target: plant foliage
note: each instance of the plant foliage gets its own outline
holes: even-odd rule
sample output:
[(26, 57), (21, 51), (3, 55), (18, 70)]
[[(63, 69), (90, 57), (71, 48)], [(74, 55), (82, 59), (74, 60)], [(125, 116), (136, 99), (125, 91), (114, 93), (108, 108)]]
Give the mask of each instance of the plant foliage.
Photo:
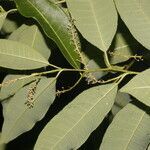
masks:
[(9, 149), (9, 145), (25, 135), (25, 140), (28, 132), (29, 136), (34, 132), (33, 136), (35, 136), (29, 147), (24, 144), (25, 149), (44, 150), (96, 149), (105, 150), (148, 150), (150, 143), (150, 67), (150, 8), (150, 0), (139, 1), (135, 0), (43, 0), (6, 0), (0, 2), (0, 71), (1, 76), (0, 93), (0, 101), (2, 105), (3, 121), (0, 136), (0, 146), (3, 149)]

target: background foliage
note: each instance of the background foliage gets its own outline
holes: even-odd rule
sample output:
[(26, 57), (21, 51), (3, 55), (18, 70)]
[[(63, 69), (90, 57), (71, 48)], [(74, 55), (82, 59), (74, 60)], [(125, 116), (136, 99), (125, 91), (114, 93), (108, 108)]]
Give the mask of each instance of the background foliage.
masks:
[(133, 0), (67, 0), (0, 0), (0, 71), (1, 79), (0, 90), (1, 112), (1, 122), (0, 149), (4, 149), (45, 150), (51, 149), (58, 150), (82, 149), (119, 150), (148, 150), (150, 146), (150, 82), (149, 78), (150, 74), (150, 15), (150, 4), (149, 0), (138, 1)]

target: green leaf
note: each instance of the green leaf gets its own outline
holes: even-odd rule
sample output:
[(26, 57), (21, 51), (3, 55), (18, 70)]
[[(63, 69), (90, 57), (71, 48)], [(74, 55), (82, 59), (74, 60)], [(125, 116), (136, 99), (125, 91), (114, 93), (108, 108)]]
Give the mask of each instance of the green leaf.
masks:
[(143, 73), (140, 73), (133, 78), (133, 79), (128, 82), (130, 83), (127, 83), (124, 87), (119, 90), (122, 92), (128, 93), (130, 94), (146, 105), (150, 106), (150, 80), (149, 81), (150, 73), (150, 69), (146, 69), (148, 70), (141, 72)]
[(124, 107), (131, 101), (130, 96), (129, 94), (118, 92), (116, 97), (115, 102), (113, 106), (111, 111), (113, 116), (114, 116)]
[(14, 69), (22, 70), (29, 69), (34, 69), (44, 67), (49, 65), (48, 61), (38, 52), (32, 48), (22, 43), (10, 40), (0, 39), (0, 66), (3, 67)]
[(146, 148), (150, 140), (150, 117), (146, 112), (132, 104), (129, 104), (123, 108), (116, 116), (113, 121), (108, 128), (106, 132), (100, 148), (100, 150), (146, 150)]
[(116, 6), (121, 17), (132, 34), (137, 40), (139, 42), (145, 47), (149, 49), (150, 49), (150, 14), (150, 5), (149, 0), (141, 0), (143, 1), (135, 0), (115, 0)]
[(0, 5), (0, 31), (2, 27), (6, 18), (7, 14), (7, 13)]
[(2, 143), (1, 138), (1, 132), (0, 135), (0, 150), (6, 150), (6, 144)]
[(6, 145), (2, 143), (0, 143), (0, 150), (6, 150)]
[(6, 143), (12, 140), (21, 134), (29, 130), (33, 127), (35, 123), (43, 118), (51, 104), (52, 104), (55, 98), (56, 93), (55, 90), (56, 79), (54, 78), (47, 78), (43, 77), (39, 82), (37, 85), (34, 97), (33, 98), (34, 104), (33, 108), (27, 108), (29, 107), (25, 105), (25, 102), (30, 98), (26, 96), (29, 94), (29, 89), (34, 86), (31, 84), (22, 88), (21, 90), (14, 95), (11, 99), (7, 101), (3, 101), (3, 107), (4, 123), (2, 129), (2, 141)]
[(30, 26), (23, 24), (23, 25), (13, 32), (9, 37), (10, 40), (13, 40), (24, 43), (38, 51), (38, 52), (43, 55), (42, 56), (48, 60), (50, 56), (50, 50), (46, 43), (46, 42), (41, 32), (37, 26), (35, 25)]
[(0, 101), (4, 100), (12, 96), (25, 85), (35, 80), (37, 78), (35, 77), (29, 77), (29, 78), (25, 75), (7, 75), (3, 81), (2, 84), (3, 85), (0, 91)]
[(18, 22), (16, 22), (20, 19), (12, 20), (12, 18), (9, 18), (7, 17), (4, 22), (4, 23), (2, 27), (2, 32), (9, 34), (11, 33), (18, 28)]
[[(21, 40), (21, 42), (23, 42), (23, 40), (21, 40), (22, 38), (20, 36), (23, 36), (23, 33), (22, 32), (26, 31), (26, 29), (29, 27), (28, 25), (25, 24), (23, 24), (10, 34), (8, 38), (9, 40), (20, 41)], [(27, 44), (27, 42), (25, 42), (24, 44)], [(25, 40), (28, 40), (28, 39), (25, 39)], [(29, 36), (28, 38), (30, 38)], [(31, 44), (28, 44), (31, 45)], [(26, 32), (25, 32), (26, 33)], [(31, 36), (31, 35), (30, 35)], [(32, 35), (33, 36), (33, 35)], [(30, 43), (30, 42), (29, 43)]]
[(97, 127), (99, 125), (110, 110), (114, 102), (117, 90), (117, 85), (115, 84), (109, 84), (107, 85), (106, 85), (94, 87), (85, 91), (79, 95), (57, 115), (48, 123), (39, 136), (37, 141), (35, 145), (35, 150), (39, 150), (43, 149), (46, 150), (51, 149), (56, 150), (60, 149), (63, 150), (76, 149), (80, 147), (87, 139), (89, 136)]
[(116, 31), (117, 27), (117, 14), (114, 3), (112, 0), (81, 0), (67, 0), (67, 4), (70, 11), (72, 15), (75, 20), (75, 24), (85, 39), (86, 39), (91, 43), (103, 51), (106, 52), (111, 44), (111, 43)]
[(6, 150), (6, 145), (1, 143), (0, 144), (0, 150)]
[(26, 17), (31, 17), (37, 20), (42, 27), (48, 37), (53, 39), (57, 44), (64, 56), (73, 67), (78, 68), (80, 67), (80, 63), (79, 62), (80, 58), (79, 55), (76, 50), (76, 45), (72, 40), (73, 36), (69, 30), (68, 31), (68, 27), (72, 26), (71, 22), (70, 22), (69, 18), (65, 12), (58, 6), (54, 3), (49, 0), (37, 0), (39, 1), (31, 0), (14, 0), (20, 13)]
[(114, 40), (112, 46), (114, 43), (114, 48), (113, 48), (114, 50), (112, 52), (111, 63), (114, 64), (119, 63), (124, 61), (128, 61), (126, 60), (130, 59), (130, 57), (134, 55), (134, 50), (138, 50), (139, 48), (139, 43), (133, 38), (132, 37), (130, 34), (121, 33), (117, 33)]

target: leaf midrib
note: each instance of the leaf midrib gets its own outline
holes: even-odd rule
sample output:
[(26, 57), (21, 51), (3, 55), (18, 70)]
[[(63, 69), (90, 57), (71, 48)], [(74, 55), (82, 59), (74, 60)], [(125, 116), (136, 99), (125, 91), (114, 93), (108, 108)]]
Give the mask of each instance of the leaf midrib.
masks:
[(124, 44), (126, 45), (119, 46), (114, 49), (115, 50), (119, 50), (129, 47), (130, 49), (130, 46), (138, 46), (140, 44)]
[[(45, 61), (39, 61), (35, 59), (31, 59), (28, 57), (23, 57), (19, 55), (15, 55), (6, 53), (0, 52), (1, 55), (7, 55), (7, 56), (20, 58), (28, 60), (33, 61), (40, 63), (46, 64), (48, 65), (50, 64), (45, 62), (47, 61), (43, 62)], [(44, 59), (44, 58), (43, 57), (43, 59)]]
[(95, 107), (96, 105), (97, 107), (97, 105), (100, 101), (101, 100), (107, 96), (111, 90), (113, 90), (117, 85), (116, 84), (112, 86), (113, 87), (109, 89), (108, 92), (105, 93), (100, 99), (100, 100), (99, 100), (95, 103), (93, 107), (89, 108), (91, 109), (87, 111), (86, 112), (79, 120), (79, 121), (74, 124), (71, 128), (72, 129), (68, 129), (70, 130), (56, 142), (52, 147), (52, 148), (56, 147), (58, 143), (62, 140), (63, 140), (64, 137), (68, 135), (66, 134), (70, 134), (68, 133), (73, 130), (74, 126), (75, 128), (77, 124), (78, 125), (80, 121), (82, 121), (87, 114), (89, 114), (89, 112), (93, 110)]
[(134, 134), (138, 128), (143, 119), (143, 118), (145, 114), (145, 112), (143, 112), (142, 116), (140, 118), (138, 123), (134, 129), (128, 141), (128, 142), (125, 147), (124, 150), (128, 150), (126, 149), (130, 146), (129, 145), (131, 142), (134, 135)]
[(88, 0), (92, 11), (93, 17), (95, 21), (99, 35), (101, 41), (104, 49), (106, 50), (106, 47), (102, 37), (101, 31), (100, 27), (96, 18), (96, 13), (95, 15), (94, 7), (91, 1), (92, 0)]
[[(38, 31), (38, 27), (35, 26), (35, 30), (32, 41), (31, 46), (32, 47), (34, 48), (35, 40), (36, 40), (36, 36)], [(34, 26), (33, 27), (34, 29)]]

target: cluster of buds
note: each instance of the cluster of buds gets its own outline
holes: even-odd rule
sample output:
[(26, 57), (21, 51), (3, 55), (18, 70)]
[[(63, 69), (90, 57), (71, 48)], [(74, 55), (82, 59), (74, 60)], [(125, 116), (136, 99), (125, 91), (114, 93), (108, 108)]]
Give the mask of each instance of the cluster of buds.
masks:
[(19, 79), (12, 79), (14, 80), (10, 80), (3, 82), (1, 85), (0, 83), (0, 87), (6, 86), (14, 83)]
[(81, 60), (76, 60), (78, 61), (85, 65), (83, 55), (82, 57), (81, 50), (81, 46), (77, 31), (77, 30), (74, 24), (75, 21), (76, 20), (71, 17), (71, 14), (69, 15), (70, 21), (70, 22), (67, 27), (68, 30), (71, 36), (70, 45), (74, 45), (75, 47), (75, 52), (79, 55), (80, 59)]

